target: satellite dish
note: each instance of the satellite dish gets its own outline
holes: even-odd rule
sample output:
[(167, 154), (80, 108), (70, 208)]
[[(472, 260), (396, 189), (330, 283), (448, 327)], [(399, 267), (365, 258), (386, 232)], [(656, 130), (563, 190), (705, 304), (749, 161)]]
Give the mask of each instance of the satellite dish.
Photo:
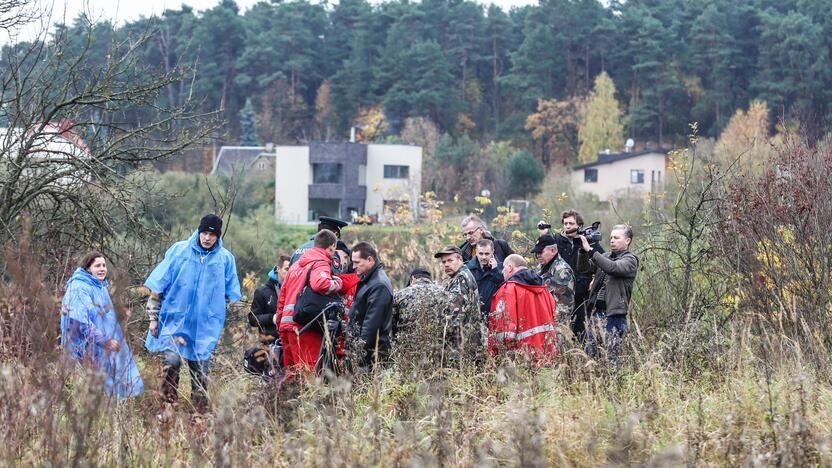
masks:
[(626, 152), (630, 152), (633, 150), (635, 143), (633, 139), (632, 138), (628, 138), (626, 141), (625, 146), (625, 150)]

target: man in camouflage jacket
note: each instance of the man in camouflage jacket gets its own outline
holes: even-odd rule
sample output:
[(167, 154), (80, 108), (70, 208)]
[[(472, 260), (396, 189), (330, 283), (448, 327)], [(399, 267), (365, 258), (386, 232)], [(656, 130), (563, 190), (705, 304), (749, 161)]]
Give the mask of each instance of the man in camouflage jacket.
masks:
[(423, 268), (415, 268), (410, 275), (409, 285), (393, 294), (393, 358), (401, 370), (429, 370), (439, 365), (443, 350), (442, 341), (443, 325), (445, 316), (450, 313), (451, 307), (448, 294), (442, 287), (432, 280), (430, 272)]
[(572, 270), (568, 263), (558, 255), (557, 241), (553, 236), (546, 234), (539, 237), (538, 241), (531, 251), (537, 257), (540, 267), (539, 273), (543, 278), (556, 303), (556, 317), (558, 322), (569, 325), (572, 319), (571, 315), (574, 298), (575, 278)]
[(444, 272), (449, 278), (445, 284), (445, 289), (449, 295), (451, 306), (450, 311), (446, 314), (443, 333), (447, 359), (442, 360), (458, 366), (463, 361), (474, 362), (481, 360), (485, 354), (485, 337), (487, 333), (480, 311), (480, 302), (476, 281), (469, 269), (465, 266), (461, 249), (450, 244), (437, 253), (433, 257), (441, 259)]

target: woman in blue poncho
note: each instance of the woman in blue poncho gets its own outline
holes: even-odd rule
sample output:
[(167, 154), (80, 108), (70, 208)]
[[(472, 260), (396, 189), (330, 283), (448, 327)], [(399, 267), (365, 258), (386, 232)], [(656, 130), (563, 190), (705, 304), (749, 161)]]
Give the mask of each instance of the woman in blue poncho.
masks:
[(144, 387), (137, 366), (120, 327), (108, 289), (106, 260), (100, 252), (93, 251), (86, 255), (67, 283), (67, 289), (62, 301), (61, 314), (61, 344), (69, 356), (85, 364), (92, 365), (104, 378), (106, 394), (120, 398), (142, 394)]

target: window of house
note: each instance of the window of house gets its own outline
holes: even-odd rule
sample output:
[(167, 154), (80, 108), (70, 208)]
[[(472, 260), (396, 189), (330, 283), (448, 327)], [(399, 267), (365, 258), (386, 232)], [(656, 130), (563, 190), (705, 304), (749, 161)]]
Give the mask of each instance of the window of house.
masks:
[(584, 169), (584, 182), (587, 183), (597, 183), (598, 177), (598, 170), (596, 169)]
[(366, 165), (361, 164), (363, 165), (359, 165), (358, 170), (358, 185), (361, 186), (366, 186)]
[(645, 171), (643, 170), (631, 170), (631, 174), (630, 179), (632, 184), (643, 184), (644, 182)]
[(265, 162), (261, 161), (258, 164), (258, 169), (261, 171), (265, 170), (266, 166)]
[(340, 200), (336, 199), (328, 199), (310, 198), (309, 202), (308, 221), (317, 221), (321, 216), (340, 217)]
[(409, 166), (389, 165), (384, 165), (384, 179), (407, 179), (409, 176)]
[(342, 177), (342, 165), (338, 163), (317, 163), (312, 165), (313, 167), (313, 184), (337, 184), (341, 183)]

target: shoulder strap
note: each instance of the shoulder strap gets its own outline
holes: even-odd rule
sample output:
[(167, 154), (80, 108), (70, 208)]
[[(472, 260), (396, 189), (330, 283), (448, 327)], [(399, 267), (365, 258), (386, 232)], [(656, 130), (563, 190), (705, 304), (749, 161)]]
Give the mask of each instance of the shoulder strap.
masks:
[(316, 261), (310, 264), (310, 266), (308, 270), (307, 269), (307, 274), (305, 279), (304, 288), (308, 286), (309, 286), (310, 276), (311, 276), (311, 272), (314, 268), (315, 263), (322, 261), (321, 259), (320, 261)]

